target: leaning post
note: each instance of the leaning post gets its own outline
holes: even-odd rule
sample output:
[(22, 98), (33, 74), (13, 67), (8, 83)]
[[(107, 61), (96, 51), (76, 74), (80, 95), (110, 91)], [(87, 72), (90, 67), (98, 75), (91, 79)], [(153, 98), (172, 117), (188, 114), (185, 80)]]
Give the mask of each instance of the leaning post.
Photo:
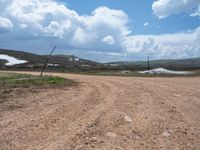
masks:
[(50, 58), (52, 54), (56, 48), (56, 46), (55, 46), (48, 56), (41, 71), (40, 76), (41, 78), (43, 75), (43, 73), (47, 65)]
[(150, 64), (149, 55), (147, 59), (147, 62), (148, 74), (150, 70)]

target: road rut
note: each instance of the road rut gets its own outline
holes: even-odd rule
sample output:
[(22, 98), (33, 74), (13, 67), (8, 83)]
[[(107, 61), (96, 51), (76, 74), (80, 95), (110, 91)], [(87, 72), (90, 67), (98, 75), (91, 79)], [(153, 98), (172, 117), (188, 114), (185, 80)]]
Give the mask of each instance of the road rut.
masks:
[[(128, 77), (115, 77), (95, 76), (48, 73), (49, 74), (69, 78), (79, 82), (79, 86), (34, 90), (30, 90), (26, 93), (21, 92), (21, 95), (11, 97), (10, 101), (0, 105), (0, 111), (2, 112), (0, 116), (0, 149), (17, 149), (21, 150), (25, 149), (68, 150), (81, 150), (100, 149), (105, 150), (109, 149), (118, 150), (143, 149), (161, 149), (166, 150), (173, 149), (192, 149), (196, 150), (200, 149), (200, 77), (182, 78), (150, 78)], [(15, 109), (6, 109), (5, 105), (14, 105), (22, 106)]]

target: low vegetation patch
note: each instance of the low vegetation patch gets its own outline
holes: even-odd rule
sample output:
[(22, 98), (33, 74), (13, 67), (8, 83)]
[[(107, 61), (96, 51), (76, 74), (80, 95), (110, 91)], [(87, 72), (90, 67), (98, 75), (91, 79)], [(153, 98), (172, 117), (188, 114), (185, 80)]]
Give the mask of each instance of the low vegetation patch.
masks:
[(8, 88), (23, 87), (40, 86), (56, 86), (67, 85), (71, 85), (75, 84), (75, 81), (59, 77), (53, 76), (43, 76), (43, 77), (31, 75), (23, 74), (8, 73), (4, 73), (0, 72), (0, 82), (1, 88)]

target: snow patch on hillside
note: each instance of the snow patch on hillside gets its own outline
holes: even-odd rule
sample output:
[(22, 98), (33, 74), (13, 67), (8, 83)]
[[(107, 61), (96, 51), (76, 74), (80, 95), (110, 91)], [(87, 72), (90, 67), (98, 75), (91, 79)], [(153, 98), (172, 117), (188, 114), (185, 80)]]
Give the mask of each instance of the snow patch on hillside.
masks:
[(9, 61), (4, 65), (9, 66), (11, 66), (19, 64), (27, 63), (27, 61), (25, 60), (21, 60), (14, 57), (8, 56), (9, 55), (0, 54), (0, 59), (3, 60)]
[(52, 67), (57, 67), (61, 65), (57, 64), (54, 64), (48, 63), (47, 66)]
[(173, 71), (162, 68), (156, 68), (151, 70), (147, 71), (149, 70), (143, 71), (139, 71), (139, 73), (144, 74), (176, 74), (183, 75), (190, 74), (193, 72), (185, 71)]

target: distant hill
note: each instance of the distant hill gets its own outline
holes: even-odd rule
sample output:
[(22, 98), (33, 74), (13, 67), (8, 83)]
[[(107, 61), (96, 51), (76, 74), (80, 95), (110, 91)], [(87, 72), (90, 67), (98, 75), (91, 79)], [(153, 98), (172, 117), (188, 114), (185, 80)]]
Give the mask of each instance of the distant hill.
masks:
[[(30, 63), (44, 63), (44, 62), (46, 59), (48, 55), (40, 55), (26, 52), (22, 51), (11, 50), (1, 49), (0, 50), (0, 54), (6, 54), (4, 55), (12, 56), (19, 59), (26, 60)], [(55, 63), (63, 65), (66, 64), (64, 65), (68, 64), (68, 63), (73, 61), (74, 58), (76, 60), (74, 61), (85, 63), (95, 63), (97, 62), (88, 61), (90, 60), (81, 59), (75, 56), (71, 55), (53, 55), (50, 60), (49, 63)]]
[[(10, 56), (16, 58), (16, 59), (25, 60), (27, 61), (27, 63), (14, 65), (15, 66), (7, 66), (5, 65), (7, 61), (5, 60), (0, 59), (0, 68), (9, 69), (23, 69), (37, 70), (41, 69), (48, 56), (49, 55), (40, 55), (26, 52), (22, 51), (10, 50), (4, 49), (0, 49), (0, 54)], [(96, 67), (99, 63), (91, 61), (84, 59), (78, 58), (77, 56), (69, 55), (52, 55), (48, 63), (48, 69), (53, 70), (65, 70), (74, 71), (87, 69), (91, 67)]]
[[(120, 62), (100, 63), (80, 58), (76, 56), (70, 55), (53, 55), (50, 59), (48, 65), (47, 70), (52, 71), (62, 71), (77, 72), (88, 71), (92, 72), (99, 71), (131, 70), (146, 70), (147, 68), (147, 62), (145, 61), (128, 61)], [(0, 69), (9, 70), (9, 69), (16, 70), (37, 70), (35, 71), (41, 70), (48, 55), (42, 55), (34, 54), (22, 51), (10, 50), (4, 49), (0, 49), (0, 55), (6, 55), (22, 60), (26, 60), (27, 62), (28, 63), (19, 64), (11, 66), (6, 66), (7, 61), (2, 59), (0, 59)], [(150, 61), (150, 69), (159, 68), (163, 68), (171, 70), (193, 70), (200, 69), (200, 57), (198, 58), (182, 59), (160, 60), (154, 60)]]
[[(184, 59), (178, 59), (160, 60), (154, 60), (150, 61), (150, 67), (151, 69), (156, 68), (163, 68), (177, 70), (189, 70), (200, 69), (200, 57), (196, 58)], [(147, 69), (147, 61), (126, 61), (122, 62), (111, 62), (106, 64), (110, 66), (115, 66), (124, 68), (130, 70), (134, 69), (138, 70), (142, 70)]]

